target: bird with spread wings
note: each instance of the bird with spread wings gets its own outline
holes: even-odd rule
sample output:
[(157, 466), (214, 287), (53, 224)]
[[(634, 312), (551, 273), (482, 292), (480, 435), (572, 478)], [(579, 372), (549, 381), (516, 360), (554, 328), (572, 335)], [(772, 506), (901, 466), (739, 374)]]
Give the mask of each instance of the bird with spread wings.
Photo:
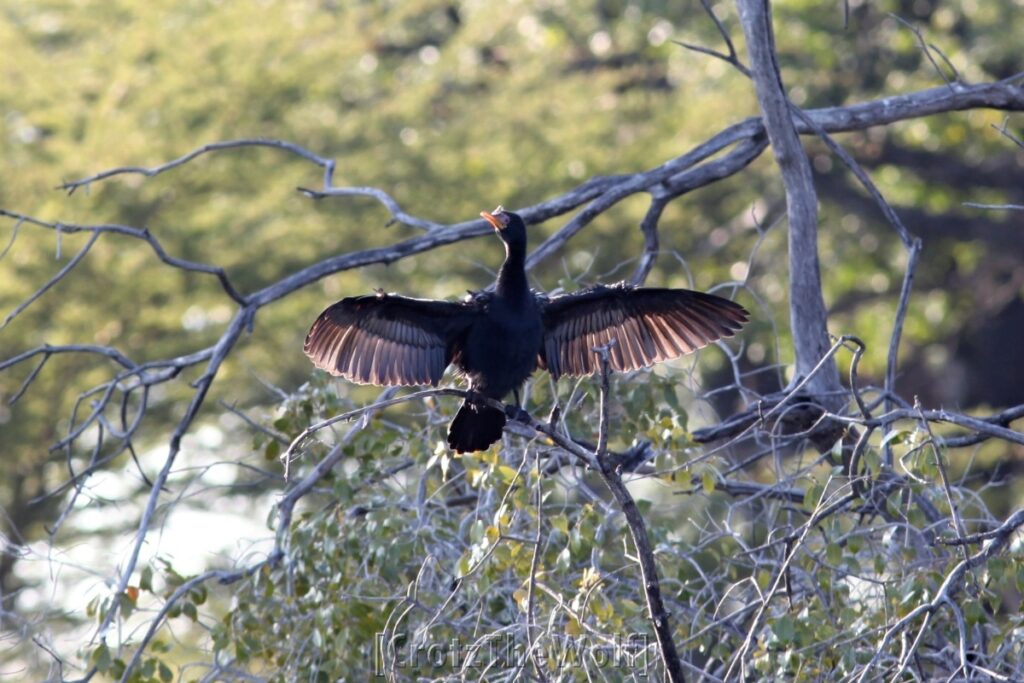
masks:
[(539, 367), (554, 377), (591, 375), (601, 368), (594, 348), (616, 341), (609, 349), (609, 366), (623, 373), (682, 356), (722, 338), (733, 336), (750, 318), (746, 310), (731, 300), (693, 290), (635, 287), (625, 284), (598, 286), (549, 298), (530, 289), (525, 274), (526, 224), (519, 215), (499, 208), (481, 214), (494, 228), (506, 246), (506, 257), (492, 292), (478, 293), (461, 302), (428, 300), (383, 293), (346, 298), (327, 308), (315, 321), (306, 338), (304, 350), (316, 366), (355, 383), (381, 385), (437, 385), (449, 365), (454, 365), (468, 378), (471, 393), (449, 427), (447, 444), (458, 453), (484, 450), (500, 438), (507, 416), (505, 412), (473, 399), (475, 393), (499, 401), (512, 391), (517, 396), (522, 383)]

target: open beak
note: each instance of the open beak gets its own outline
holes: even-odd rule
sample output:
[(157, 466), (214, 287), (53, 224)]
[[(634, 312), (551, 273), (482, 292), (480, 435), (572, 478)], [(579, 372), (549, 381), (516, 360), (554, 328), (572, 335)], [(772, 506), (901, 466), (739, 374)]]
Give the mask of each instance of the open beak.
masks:
[(508, 219), (504, 214), (504, 209), (499, 205), (492, 213), (485, 211), (481, 212), (480, 216), (490, 223), (497, 231), (502, 231), (508, 225)]

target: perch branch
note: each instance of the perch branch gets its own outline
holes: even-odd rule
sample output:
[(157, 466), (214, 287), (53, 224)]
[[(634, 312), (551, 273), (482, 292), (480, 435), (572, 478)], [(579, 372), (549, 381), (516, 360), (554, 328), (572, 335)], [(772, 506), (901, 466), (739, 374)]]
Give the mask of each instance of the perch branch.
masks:
[(595, 454), (600, 468), (599, 473), (612, 494), (626, 519), (637, 555), (648, 612), (668, 679), (675, 683), (682, 683), (685, 679), (681, 662), (673, 637), (670, 619), (662, 598), (654, 552), (652, 548), (644, 519), (615, 466), (607, 457), (606, 448), (609, 425), (609, 349), (614, 342), (592, 349), (599, 356), (601, 369), (601, 400), (598, 449)]

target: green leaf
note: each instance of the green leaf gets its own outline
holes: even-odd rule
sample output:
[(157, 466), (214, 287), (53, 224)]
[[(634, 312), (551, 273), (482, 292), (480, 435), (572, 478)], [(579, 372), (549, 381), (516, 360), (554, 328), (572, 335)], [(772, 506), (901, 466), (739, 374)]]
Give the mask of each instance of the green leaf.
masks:
[(567, 571), (571, 565), (571, 552), (568, 544), (559, 554), (556, 559), (555, 566), (556, 570), (561, 571)]
[(457, 564), (456, 573), (458, 578), (462, 578), (468, 576), (471, 572), (472, 568), (471, 561), (471, 556), (469, 552), (465, 552), (460, 558)]
[(145, 680), (151, 679), (156, 671), (156, 660), (152, 658), (147, 658), (143, 663), (139, 670), (140, 677)]
[(102, 673), (107, 671), (111, 665), (111, 653), (105, 641), (104, 641), (94, 650), (90, 658), (94, 666), (96, 666), (97, 670)]
[(516, 479), (518, 474), (517, 470), (507, 465), (497, 465), (496, 470), (499, 479), (504, 482), (510, 484)]
[(884, 436), (880, 444), (880, 448), (888, 444), (896, 445), (906, 442), (909, 438), (911, 434), (911, 430), (901, 429), (893, 429)]
[(969, 600), (964, 602), (963, 606), (963, 610), (967, 623), (971, 626), (987, 620), (987, 616), (980, 602), (976, 600)]
[(265, 448), (264, 455), (265, 460), (270, 461), (274, 461), (279, 458), (281, 451), (281, 443), (275, 439), (271, 439)]
[(208, 591), (205, 585), (199, 585), (188, 592), (189, 599), (198, 606), (203, 604), (206, 602), (208, 595)]
[(138, 588), (130, 587), (125, 592), (119, 595), (119, 603), (121, 611), (123, 617), (127, 618), (134, 612), (136, 605), (133, 595), (137, 596)]
[(683, 408), (681, 407), (676, 411), (677, 415), (677, 421), (680, 427), (684, 432), (688, 432), (688, 412)]
[(987, 573), (992, 581), (1000, 582), (1001, 581), (1009, 566), (1009, 561), (1005, 558), (999, 557), (995, 557), (988, 562), (987, 569)]
[(791, 643), (795, 639), (796, 633), (795, 625), (793, 619), (788, 616), (782, 616), (772, 624), (772, 630), (778, 639), (785, 643)]
[(590, 609), (597, 618), (603, 622), (608, 622), (612, 617), (615, 611), (613, 606), (609, 600), (603, 595), (598, 593), (590, 600), (589, 605)]
[(153, 576), (153, 571), (151, 565), (146, 565), (141, 572), (139, 587), (142, 590), (153, 592), (152, 582)]
[(677, 413), (681, 412), (682, 410), (678, 397), (676, 393), (676, 389), (674, 385), (668, 384), (663, 387), (663, 395), (665, 402), (670, 408)]
[(618, 607), (620, 612), (624, 612), (626, 616), (634, 616), (640, 614), (645, 608), (637, 602), (628, 598), (623, 598), (618, 601)]
[(811, 511), (817, 509), (825, 491), (825, 486), (817, 482), (807, 487), (804, 496), (803, 506), (805, 510)]

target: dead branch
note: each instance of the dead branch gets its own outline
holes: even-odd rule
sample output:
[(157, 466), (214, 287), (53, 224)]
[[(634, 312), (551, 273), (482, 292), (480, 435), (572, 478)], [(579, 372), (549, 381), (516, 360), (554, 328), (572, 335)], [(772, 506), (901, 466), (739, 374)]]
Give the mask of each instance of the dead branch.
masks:
[[(807, 377), (814, 366), (825, 357), (830, 345), (827, 329), (827, 314), (822, 293), (817, 241), (818, 218), (817, 201), (809, 160), (800, 142), (792, 113), (792, 106), (785, 93), (778, 65), (770, 10), (766, 0), (739, 0), (737, 4), (751, 62), (753, 79), (764, 123), (785, 188), (789, 226), (788, 232), (790, 297), (790, 321), (798, 377)], [(833, 361), (828, 363), (817, 374), (809, 386), (811, 394), (823, 396), (840, 388), (838, 371)], [(823, 404), (835, 408), (835, 400)]]
[(601, 399), (598, 447), (595, 456), (600, 467), (599, 472), (626, 519), (637, 555), (650, 621), (654, 630), (667, 677), (674, 683), (681, 683), (685, 680), (682, 666), (673, 636), (670, 618), (662, 599), (654, 552), (651, 546), (645, 522), (632, 496), (624, 484), (621, 475), (607, 458), (606, 448), (609, 425), (609, 349), (612, 343), (592, 350), (599, 355), (601, 366)]

